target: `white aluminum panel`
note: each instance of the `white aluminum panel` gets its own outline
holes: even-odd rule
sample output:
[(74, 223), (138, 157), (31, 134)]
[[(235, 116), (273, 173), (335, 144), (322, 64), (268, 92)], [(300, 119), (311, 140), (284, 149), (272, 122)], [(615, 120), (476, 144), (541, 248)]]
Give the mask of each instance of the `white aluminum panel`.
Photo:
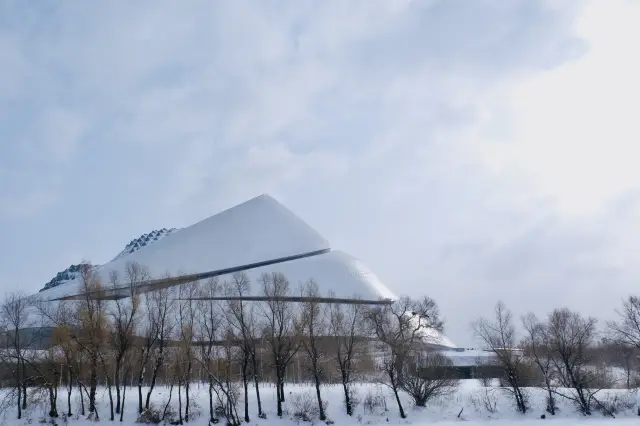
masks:
[[(181, 229), (153, 244), (145, 247), (127, 256), (116, 259), (98, 268), (98, 272), (103, 283), (107, 285), (111, 271), (115, 270), (124, 279), (127, 262), (136, 262), (147, 267), (153, 278), (160, 278), (168, 273), (174, 276), (184, 274), (212, 271), (329, 249), (328, 241), (293, 213), (270, 196), (261, 195), (186, 228)], [(77, 292), (80, 286), (77, 279), (38, 294), (49, 299), (71, 295)]]

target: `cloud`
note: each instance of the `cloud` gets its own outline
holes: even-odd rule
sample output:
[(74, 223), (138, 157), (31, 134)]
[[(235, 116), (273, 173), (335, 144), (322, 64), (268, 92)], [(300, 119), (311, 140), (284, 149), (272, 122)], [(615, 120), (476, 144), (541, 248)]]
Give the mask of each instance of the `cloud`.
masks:
[(631, 53), (634, 48), (633, 43), (640, 33), (633, 25), (633, 20), (640, 16), (640, 5), (636, 2), (623, 2), (610, 3), (592, 2), (576, 23), (576, 31), (589, 48), (585, 55), (534, 76), (505, 89), (500, 100), (503, 110), (508, 112), (509, 127), (504, 125), (504, 114), (497, 126), (506, 131), (496, 142), (484, 146), (479, 150), (492, 171), (518, 175), (533, 182), (540, 194), (553, 195), (564, 214), (588, 214), (625, 192), (637, 188), (640, 177), (633, 154), (638, 151), (634, 146), (640, 132), (635, 115), (640, 97), (640, 84), (636, 77), (640, 71), (640, 65)]
[[(518, 314), (531, 310), (541, 315), (556, 307), (564, 305), (603, 319), (611, 318), (614, 308), (626, 294), (633, 292), (639, 273), (633, 254), (637, 247), (632, 236), (637, 231), (637, 190), (640, 180), (635, 163), (636, 144), (640, 131), (633, 117), (638, 97), (637, 62), (628, 52), (632, 51), (631, 43), (640, 35), (632, 23), (640, 17), (639, 4), (632, 2), (591, 2), (572, 26), (585, 45), (584, 55), (568, 57), (566, 62), (508, 83), (484, 95), (482, 108), (475, 121), (464, 129), (465, 141), (458, 151), (473, 171), (491, 185), (482, 192), (483, 201), (461, 203), (460, 208), (475, 206), (465, 214), (472, 227), (443, 225), (444, 229), (464, 229), (452, 242), (438, 235), (432, 249), (426, 253), (427, 265), (414, 281), (438, 283), (434, 294), (444, 302), (444, 311), (449, 312), (451, 334), (462, 337), (469, 328), (451, 316), (462, 306), (466, 315), (492, 315), (489, 307), (500, 297)], [(480, 191), (481, 186), (476, 183), (469, 190)]]
[[(335, 246), (362, 258), (398, 293), (433, 294), (442, 305), (454, 340), (469, 341), (468, 323), (474, 316), (491, 312), (491, 306), (500, 296), (519, 310), (529, 309), (528, 301), (544, 310), (559, 303), (592, 309), (592, 294), (604, 281), (624, 294), (636, 271), (627, 251), (635, 246), (624, 230), (634, 228), (636, 173), (629, 146), (638, 136), (634, 118), (638, 70), (632, 56), (637, 4), (623, 1), (577, 3), (542, 0), (525, 2), (476, 1), (461, 8), (447, 1), (268, 1), (260, 3), (237, 0), (225, 2), (111, 2), (99, 10), (83, 4), (0, 5), (0, 110), (3, 114), (0, 165), (0, 231), (16, 241), (6, 273), (10, 282), (17, 277), (38, 287), (63, 267), (60, 245), (64, 246), (65, 263), (78, 253), (98, 263), (114, 256), (130, 238), (157, 227), (184, 226), (261, 192), (271, 192), (325, 234)], [(551, 298), (548, 293), (571, 281)], [(590, 289), (577, 298), (578, 287)]]

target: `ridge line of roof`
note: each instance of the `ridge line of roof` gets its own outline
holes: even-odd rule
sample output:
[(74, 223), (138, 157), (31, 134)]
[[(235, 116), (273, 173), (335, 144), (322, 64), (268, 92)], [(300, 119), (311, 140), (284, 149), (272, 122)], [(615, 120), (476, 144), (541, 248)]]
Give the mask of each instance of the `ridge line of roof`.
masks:
[[(166, 287), (215, 277), (258, 268), (320, 255), (331, 252), (330, 248), (305, 253), (258, 262), (205, 272), (195, 273), (151, 280), (146, 283), (140, 285), (142, 293), (155, 290)], [(129, 293), (129, 288), (127, 284), (114, 289), (106, 289), (96, 293), (103, 298), (113, 298), (128, 297)], [(74, 295), (61, 297), (49, 300), (53, 301), (81, 299), (88, 294), (80, 293)], [(124, 295), (119, 293), (124, 291)]]

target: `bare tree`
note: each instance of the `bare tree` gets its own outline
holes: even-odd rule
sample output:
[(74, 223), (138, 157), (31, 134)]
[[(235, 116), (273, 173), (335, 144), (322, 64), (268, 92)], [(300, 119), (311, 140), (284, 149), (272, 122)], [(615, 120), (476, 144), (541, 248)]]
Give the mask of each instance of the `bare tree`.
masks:
[(555, 372), (552, 354), (550, 352), (550, 341), (547, 326), (538, 320), (534, 314), (530, 313), (522, 318), (522, 323), (526, 332), (526, 336), (523, 343), (526, 355), (530, 356), (538, 368), (544, 380), (544, 383), (547, 394), (547, 406), (546, 411), (552, 415), (556, 414), (557, 407), (554, 392), (554, 385)]
[(265, 338), (270, 346), (272, 361), (276, 376), (277, 404), (277, 415), (281, 418), (283, 414), (282, 405), (284, 398), (284, 381), (286, 369), (297, 352), (300, 346), (300, 340), (296, 333), (294, 321), (294, 316), (291, 303), (284, 298), (291, 296), (288, 279), (281, 273), (262, 274), (260, 281), (263, 294), (266, 300), (263, 306), (263, 313), (266, 323), (266, 329)]
[(255, 353), (256, 349), (255, 334), (253, 323), (255, 320), (252, 307), (244, 298), (251, 293), (249, 277), (243, 272), (233, 274), (231, 281), (225, 283), (225, 292), (228, 297), (227, 302), (227, 309), (229, 324), (239, 338), (240, 342), (241, 356), (241, 375), (243, 384), (244, 396), (244, 419), (247, 424), (250, 420), (249, 412), (248, 395), (249, 368), (251, 363), (253, 367), (253, 375), (256, 391), (258, 407), (258, 415), (263, 416), (260, 398), (256, 367), (256, 357)]
[(612, 321), (607, 323), (608, 328), (612, 331), (617, 341), (626, 343), (637, 348), (640, 348), (640, 297), (631, 295), (622, 303), (622, 309), (616, 311), (618, 317), (618, 321)]
[[(154, 361), (152, 371), (150, 385), (146, 396), (145, 409), (149, 410), (151, 396), (156, 384), (159, 371), (164, 364), (167, 346), (176, 324), (173, 320), (173, 316), (175, 312), (175, 289), (172, 287), (157, 290), (150, 293), (145, 293), (150, 296), (147, 299), (148, 319), (152, 325), (149, 331), (153, 335), (152, 340), (155, 345)], [(139, 392), (141, 392), (143, 375), (145, 366), (143, 365), (140, 373), (139, 388)]]
[(445, 356), (437, 352), (422, 350), (422, 351), (417, 350), (414, 354), (403, 366), (404, 369), (399, 387), (412, 398), (416, 406), (421, 407), (425, 407), (428, 402), (435, 398), (448, 396), (455, 392), (460, 380), (456, 378), (451, 367), (453, 364), (451, 360)]
[(574, 402), (582, 413), (586, 415), (591, 415), (591, 403), (595, 398), (595, 392), (590, 390), (595, 378), (592, 363), (592, 355), (591, 348), (595, 340), (597, 319), (593, 318), (584, 318), (578, 312), (573, 312), (566, 308), (554, 310), (549, 316), (547, 330), (549, 338), (548, 342), (559, 381), (562, 387), (572, 389), (571, 393), (556, 393)]
[(623, 365), (626, 373), (626, 385), (628, 389), (631, 388), (631, 369), (634, 359), (634, 355), (640, 347), (640, 297), (631, 295), (622, 303), (622, 309), (616, 310), (619, 320), (607, 322), (607, 326), (612, 335), (609, 340), (615, 344), (623, 355), (624, 359)]
[(39, 300), (35, 305), (42, 317), (64, 330), (65, 338), (72, 340), (77, 350), (75, 358), (86, 356), (89, 370), (89, 387), (83, 382), (79, 370), (75, 374), (81, 395), (82, 413), (84, 413), (84, 400), (82, 394), (83, 390), (88, 397), (89, 407), (89, 416), (99, 419), (98, 411), (96, 405), (96, 396), (99, 368), (109, 336), (109, 330), (104, 300), (104, 294), (102, 285), (94, 269), (90, 263), (84, 262), (79, 265), (78, 270), (80, 274), (79, 299), (66, 306), (66, 302), (61, 302), (56, 308), (45, 301)]
[(17, 415), (18, 420), (22, 418), (22, 413), (27, 407), (27, 396), (26, 373), (27, 358), (26, 353), (32, 343), (29, 338), (25, 336), (24, 329), (31, 325), (29, 317), (29, 308), (30, 304), (24, 294), (15, 292), (6, 294), (1, 306), (0, 307), (0, 324), (4, 337), (6, 350), (5, 354), (8, 358), (14, 372)]
[[(115, 418), (113, 392), (113, 379), (114, 373), (113, 369), (114, 365), (114, 353), (111, 346), (105, 345), (104, 349), (97, 352), (98, 355), (99, 365), (107, 386), (107, 392), (109, 400), (110, 417), (110, 421), (114, 421)], [(114, 333), (110, 328), (104, 331), (105, 339), (110, 337)]]
[[(57, 348), (62, 355), (64, 366), (64, 372), (67, 382), (67, 408), (66, 413), (68, 417), (72, 416), (72, 409), (71, 398), (73, 391), (73, 387), (74, 379), (78, 384), (80, 381), (80, 360), (83, 354), (83, 350), (72, 336), (76, 333), (76, 324), (74, 323), (75, 313), (74, 306), (67, 303), (53, 303), (39, 300), (34, 304), (41, 319), (43, 328), (53, 326), (50, 343), (53, 348)], [(85, 415), (84, 405), (84, 401), (82, 393), (82, 387), (79, 391), (82, 403), (80, 415)]]
[[(123, 360), (123, 370), (122, 368), (123, 377), (132, 377), (134, 361), (133, 363), (133, 352), (128, 350)], [(123, 384), (122, 389), (122, 401), (120, 409), (120, 416), (119, 421), (123, 422), (124, 413), (125, 411), (126, 391), (127, 387), (126, 384)]]
[(599, 345), (595, 349), (595, 351), (603, 363), (623, 369), (624, 373), (624, 382), (626, 389), (636, 388), (638, 384), (638, 363), (639, 357), (638, 352), (638, 348), (630, 344), (614, 333), (611, 335), (603, 338)]
[(237, 376), (233, 374), (234, 354), (234, 349), (236, 338), (228, 324), (226, 324), (226, 329), (222, 331), (223, 337), (221, 344), (222, 356), (216, 364), (216, 372), (211, 371), (212, 366), (204, 364), (209, 376), (213, 381), (213, 391), (216, 396), (216, 409), (223, 414), (229, 426), (238, 426), (241, 422), (237, 407), (238, 405), (240, 393), (237, 384)]
[(138, 414), (142, 413), (144, 409), (143, 395), (142, 390), (144, 382), (144, 377), (159, 339), (159, 330), (158, 312), (155, 308), (153, 301), (157, 299), (162, 290), (155, 292), (148, 292), (144, 293), (143, 302), (141, 309), (141, 315), (144, 315), (145, 321), (142, 322), (142, 328), (140, 344), (136, 347), (138, 355), (137, 358), (138, 362), (137, 369), (138, 405)]
[(401, 418), (406, 418), (406, 414), (402, 405), (399, 394), (403, 380), (403, 373), (405, 369), (405, 364), (416, 347), (422, 349), (422, 345), (426, 343), (424, 337), (434, 332), (438, 333), (443, 330), (443, 322), (440, 318), (439, 310), (435, 301), (427, 297), (417, 301), (411, 299), (407, 297), (403, 297), (391, 304), (384, 304), (375, 306), (369, 309), (366, 316), (372, 331), (379, 341), (385, 345), (385, 354), (382, 361), (382, 367), (388, 379), (386, 383), (393, 391), (398, 407)]
[(90, 263), (82, 263), (80, 267), (80, 293), (82, 297), (76, 304), (74, 312), (75, 316), (76, 330), (71, 336), (86, 353), (89, 359), (90, 376), (88, 397), (89, 401), (89, 414), (99, 418), (96, 404), (96, 394), (98, 382), (98, 370), (100, 358), (108, 337), (106, 313), (102, 296), (103, 288), (101, 283)]
[(322, 399), (320, 387), (324, 374), (321, 364), (321, 360), (325, 357), (323, 346), (319, 343), (319, 338), (327, 335), (327, 326), (326, 316), (320, 301), (320, 294), (317, 282), (310, 280), (303, 285), (302, 292), (303, 301), (302, 303), (300, 324), (302, 328), (301, 342), (310, 366), (310, 372), (313, 378), (318, 406), (319, 419), (322, 421), (326, 420), (326, 416)]
[[(178, 410), (178, 415), (177, 424), (184, 425), (182, 391), (186, 375), (185, 371), (186, 369), (186, 364), (183, 358), (183, 352), (181, 346), (173, 350), (169, 351), (170, 356), (168, 366), (169, 378), (172, 389), (175, 383), (177, 386)], [(178, 326), (175, 331), (175, 337), (178, 342), (182, 334)]]
[(72, 411), (71, 398), (73, 390), (74, 364), (76, 353), (75, 346), (69, 335), (69, 331), (67, 327), (57, 326), (53, 329), (52, 336), (52, 345), (61, 349), (61, 351), (64, 357), (65, 365), (65, 370), (67, 385), (67, 409), (66, 413), (68, 417), (72, 416)]
[(520, 353), (515, 350), (517, 342), (515, 328), (513, 322), (511, 313), (502, 302), (497, 302), (495, 309), (495, 317), (494, 322), (481, 318), (474, 322), (472, 326), (474, 333), (493, 353), (495, 361), (502, 371), (508, 387), (503, 388), (509, 392), (515, 401), (517, 410), (524, 414), (528, 409), (528, 396), (524, 388), (525, 377), (522, 374), (524, 370), (523, 365), (524, 361)]
[(183, 375), (182, 381), (185, 389), (185, 413), (184, 420), (189, 423), (189, 418), (191, 403), (190, 387), (191, 383), (194, 360), (194, 354), (193, 345), (195, 337), (195, 331), (194, 327), (196, 311), (196, 299), (198, 291), (198, 286), (197, 281), (179, 285), (179, 300), (178, 307), (179, 333), (178, 337), (179, 343), (179, 350), (181, 358), (185, 365), (182, 371)]
[(60, 372), (58, 368), (58, 360), (56, 355), (56, 351), (54, 347), (50, 347), (43, 351), (43, 355), (39, 361), (40, 361), (35, 369), (39, 376), (38, 380), (42, 385), (42, 389), (46, 391), (48, 397), (49, 407), (48, 415), (53, 419), (59, 417), (57, 405), (58, 387), (60, 376)]
[(209, 385), (209, 411), (210, 421), (213, 422), (215, 418), (214, 401), (215, 371), (213, 366), (217, 357), (216, 345), (220, 337), (220, 331), (223, 327), (221, 324), (221, 310), (217, 303), (214, 299), (220, 294), (220, 287), (216, 278), (210, 278), (201, 289), (201, 294), (202, 298), (199, 302), (198, 307), (200, 313), (197, 317), (197, 333), (196, 338), (200, 352), (198, 360), (207, 373)]
[(353, 415), (352, 389), (351, 387), (354, 377), (355, 361), (363, 346), (362, 336), (364, 336), (364, 305), (359, 303), (346, 304), (338, 303), (332, 303), (329, 307), (329, 334), (334, 337), (335, 343), (334, 351), (336, 364), (340, 374), (340, 378), (344, 393), (344, 399), (346, 411), (349, 416)]
[[(126, 266), (126, 280), (125, 287), (119, 290), (126, 290), (126, 298), (117, 298), (113, 303), (110, 313), (113, 323), (113, 337), (115, 352), (115, 360), (114, 381), (116, 392), (116, 404), (115, 413), (120, 414), (121, 406), (124, 402), (121, 395), (121, 386), (122, 362), (133, 346), (136, 327), (136, 323), (141, 304), (140, 287), (151, 278), (147, 269), (134, 262), (128, 262)], [(117, 272), (113, 270), (111, 278), (111, 283), (115, 291), (119, 288), (119, 282)]]
[(236, 378), (233, 374), (234, 350), (238, 342), (242, 345), (242, 341), (234, 332), (230, 313), (224, 314), (223, 310), (216, 300), (222, 291), (217, 279), (213, 278), (205, 283), (204, 287), (200, 289), (196, 333), (196, 340), (200, 350), (199, 355), (195, 358), (207, 375), (209, 383), (209, 410), (210, 422), (217, 423), (217, 413), (223, 412), (228, 424), (234, 426), (241, 423), (237, 411), (239, 393), (235, 382)]
[(625, 373), (625, 383), (626, 389), (632, 389), (633, 387), (637, 387), (638, 379), (637, 373), (638, 365), (638, 352), (636, 347), (631, 346), (625, 342), (616, 341), (612, 344), (619, 350), (617, 351), (622, 359), (617, 364), (622, 367)]

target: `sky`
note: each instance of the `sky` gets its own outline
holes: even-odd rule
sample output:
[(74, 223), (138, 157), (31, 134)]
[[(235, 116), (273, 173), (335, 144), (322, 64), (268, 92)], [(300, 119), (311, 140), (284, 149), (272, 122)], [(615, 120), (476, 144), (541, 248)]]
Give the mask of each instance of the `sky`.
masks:
[(186, 226), (262, 193), (270, 193), (324, 235), (337, 248), (361, 258), (396, 294), (435, 297), (445, 318), (447, 334), (459, 345), (475, 345), (469, 325), (476, 317), (492, 315), (494, 303), (502, 299), (517, 317), (530, 311), (542, 315), (563, 305), (606, 321), (626, 295), (639, 291), (640, 170), (637, 166), (640, 135), (640, 53), (640, 2), (636, 0), (515, 0), (383, 0), (140, 1), (134, 3), (117, 0), (96, 6), (80, 1), (0, 2), (0, 290), (36, 292), (59, 271), (84, 259), (98, 264), (109, 260), (132, 239), (154, 229)]

